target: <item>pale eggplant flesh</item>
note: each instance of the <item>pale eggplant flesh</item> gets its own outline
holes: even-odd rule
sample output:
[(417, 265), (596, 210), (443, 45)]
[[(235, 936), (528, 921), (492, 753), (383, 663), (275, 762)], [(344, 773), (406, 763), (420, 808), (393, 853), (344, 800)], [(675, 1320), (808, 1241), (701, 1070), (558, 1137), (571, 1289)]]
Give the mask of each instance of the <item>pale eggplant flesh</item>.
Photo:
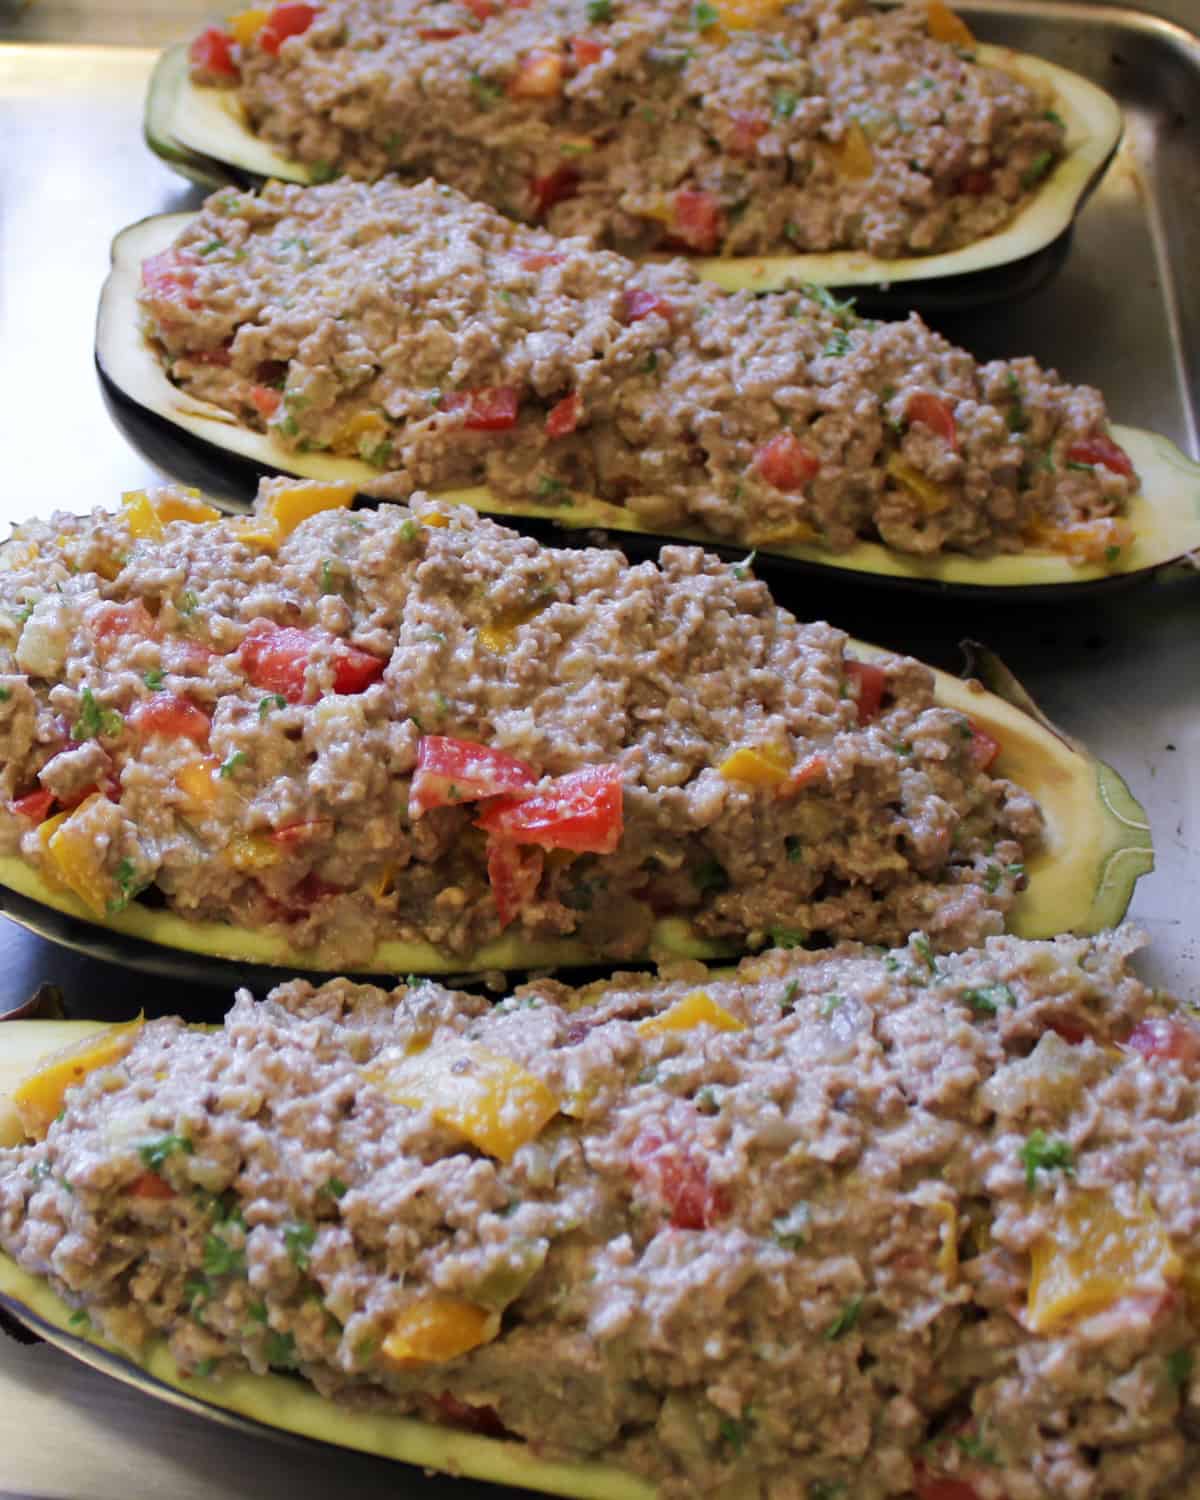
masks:
[[(1142, 485), (1125, 512), (1136, 536), (1113, 563), (1080, 561), (1054, 551), (1030, 549), (983, 558), (948, 552), (926, 559), (865, 541), (836, 554), (814, 544), (774, 544), (758, 549), (760, 565), (848, 583), (884, 585), (926, 594), (954, 594), (989, 603), (1067, 600), (1095, 590), (1123, 586), (1200, 551), (1200, 467), (1163, 436), (1115, 424), (1111, 434), (1132, 460)], [(223, 408), (187, 395), (172, 384), (146, 332), (137, 299), (142, 260), (171, 246), (191, 216), (178, 214), (144, 220), (121, 233), (113, 244), (113, 267), (101, 294), (95, 356), (113, 414), (131, 442), (159, 467), (178, 478), (248, 504), (261, 476), (281, 474), (367, 485), (380, 471), (357, 459), (288, 449), (272, 435), (245, 426)], [(443, 496), (520, 525), (532, 522), (575, 533), (604, 531), (621, 542), (660, 544), (672, 541), (699, 543), (725, 555), (741, 555), (702, 530), (684, 526), (656, 532), (628, 508), (578, 494), (563, 502), (498, 496), (482, 486), (447, 493)]]
[[(865, 307), (905, 310), (912, 306), (949, 311), (1029, 294), (1053, 274), (1065, 254), (1070, 228), (1117, 149), (1123, 133), (1123, 117), (1117, 101), (1085, 78), (1046, 60), (985, 43), (976, 49), (980, 61), (1049, 88), (1067, 131), (1067, 153), (1019, 211), (1002, 229), (958, 250), (885, 260), (862, 251), (692, 258), (697, 274), (726, 290), (766, 291), (807, 283), (855, 291)], [(202, 186), (253, 186), (269, 179), (308, 184), (314, 180), (308, 165), (284, 156), (250, 130), (235, 90), (197, 86), (191, 81), (185, 44), (164, 52), (149, 84), (144, 120), (146, 143), (174, 170)]]
[[(1089, 934), (1112, 928), (1124, 917), (1138, 879), (1153, 868), (1152, 837), (1145, 813), (1119, 774), (1047, 721), (1001, 663), (983, 653), (977, 665), (996, 689), (935, 670), (935, 701), (963, 714), (1001, 746), (994, 773), (1016, 782), (1038, 801), (1044, 820), (1043, 843), (1026, 864), (1026, 883), (1009, 914), (1008, 931), (1023, 938), (1044, 938), (1063, 933)], [(324, 960), (319, 949), (297, 950), (280, 935), (213, 921), (192, 921), (140, 897), (101, 922), (73, 893), (49, 881), (17, 855), (0, 855), (0, 907), (16, 920), (52, 938), (138, 968), (211, 983), (229, 983), (235, 966), (239, 982), (275, 983), (280, 969), (320, 976), (348, 966)], [(469, 971), (594, 967), (603, 961), (577, 939), (531, 940), (509, 933), (470, 954), (449, 954), (424, 941), (388, 940), (349, 965), (356, 974), (460, 974)], [(646, 959), (692, 958), (710, 960), (732, 956), (733, 947), (700, 935), (684, 918), (656, 918)], [(851, 653), (866, 660), (885, 654), (877, 647), (851, 640)]]

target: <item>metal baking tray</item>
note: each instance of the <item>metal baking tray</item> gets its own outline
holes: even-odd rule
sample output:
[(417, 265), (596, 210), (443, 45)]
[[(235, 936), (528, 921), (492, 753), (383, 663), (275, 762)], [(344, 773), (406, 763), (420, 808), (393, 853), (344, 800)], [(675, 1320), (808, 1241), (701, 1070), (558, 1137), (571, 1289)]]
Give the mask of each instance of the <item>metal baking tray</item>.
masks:
[[(208, 8), (204, 1), (36, 0), (26, 8), (0, 2), (0, 398), (5, 416), (5, 482), (0, 489), (0, 522), (112, 503), (120, 491), (153, 481), (153, 471), (126, 446), (105, 413), (91, 363), (95, 307), (113, 233), (141, 216), (195, 206), (198, 200), (141, 143), (142, 93), (158, 46), (194, 32)], [(1200, 459), (1200, 110), (1200, 39), (1183, 25), (1200, 26), (1198, 0), (1163, 0), (1175, 18), (1072, 0), (983, 0), (960, 7), (982, 38), (1041, 54), (1094, 79), (1118, 98), (1127, 113), (1126, 137), (1118, 158), (1079, 219), (1064, 267), (1054, 280), (1021, 303), (939, 321), (941, 330), (983, 358), (1030, 352), (1071, 379), (1102, 384), (1117, 419), (1161, 432)], [(1200, 578), (1182, 566), (1149, 585), (1070, 608), (963, 612), (858, 594), (845, 587), (798, 586), (783, 601), (803, 617), (826, 616), (857, 634), (957, 669), (959, 638), (971, 637), (997, 649), (1054, 720), (1120, 770), (1150, 813), (1158, 870), (1140, 882), (1130, 915), (1152, 938), (1139, 967), (1148, 980), (1196, 997), (1200, 895)], [(0, 1337), (0, 1494), (124, 1500), (131, 1490), (191, 1500), (220, 1496), (315, 1497), (349, 1485), (365, 1500), (400, 1493), (440, 1500), (500, 1492), (331, 1452), (267, 1444), (145, 1400), (44, 1346), (22, 1348)], [(21, 1003), (44, 978), (61, 985), (69, 1014), (118, 1017), (193, 1007), (211, 1019), (214, 996), (66, 952), (0, 919), (0, 1015)]]

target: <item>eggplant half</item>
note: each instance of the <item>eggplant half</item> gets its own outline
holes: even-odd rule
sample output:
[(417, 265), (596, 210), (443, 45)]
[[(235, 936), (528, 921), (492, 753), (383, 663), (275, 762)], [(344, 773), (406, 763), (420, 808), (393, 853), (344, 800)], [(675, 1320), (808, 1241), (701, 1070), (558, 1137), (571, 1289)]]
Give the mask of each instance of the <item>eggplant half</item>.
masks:
[[(0, 1308), (22, 1326), (86, 1364), (150, 1396), (253, 1434), (307, 1438), (444, 1473), (581, 1500), (654, 1500), (654, 1485), (623, 1470), (597, 1463), (572, 1463), (539, 1458), (524, 1442), (482, 1436), (469, 1431), (408, 1418), (343, 1408), (324, 1398), (302, 1380), (282, 1374), (255, 1375), (248, 1372), (217, 1380), (194, 1375), (184, 1378), (162, 1340), (149, 1346), (139, 1358), (106, 1342), (48, 1286), (0, 1252)], [(8, 1095), (46, 1055), (106, 1028), (99, 1022), (16, 1021), (4, 1024), (0, 1044), (0, 1147), (16, 1144), (22, 1138)]]
[[(1018, 937), (1043, 938), (1062, 933), (1092, 934), (1115, 926), (1126, 913), (1137, 879), (1154, 868), (1151, 834), (1144, 811), (1118, 773), (1051, 725), (999, 662), (984, 653), (977, 666), (996, 690), (935, 670), (935, 701), (962, 713), (1001, 746), (994, 773), (1017, 783), (1038, 801), (1045, 821), (1043, 843), (1027, 864), (1027, 886), (1017, 897), (1007, 928)], [(16, 855), (0, 855), (0, 908), (18, 922), (53, 939), (141, 969), (212, 983), (230, 983), (230, 960), (237, 965), (239, 982), (277, 982), (270, 969), (323, 973), (319, 952), (297, 950), (280, 936), (215, 921), (193, 921), (137, 899), (102, 923), (71, 891), (51, 883)], [(506, 934), (468, 955), (448, 955), (427, 942), (385, 940), (356, 972), (441, 974), (490, 969), (520, 970), (593, 965), (596, 955), (577, 939), (531, 940)], [(656, 918), (652, 927), (651, 954), (657, 958), (717, 959), (731, 955), (731, 945), (700, 936), (683, 918)], [(886, 654), (876, 647), (851, 641), (853, 654), (866, 660)]]
[[(1083, 77), (1044, 60), (990, 44), (977, 47), (978, 60), (1050, 89), (1067, 131), (1067, 153), (1018, 214), (999, 231), (959, 249), (927, 256), (882, 259), (860, 250), (771, 256), (694, 257), (695, 271), (724, 290), (767, 291), (802, 283), (857, 290), (865, 304), (906, 310), (913, 305), (960, 309), (1031, 292), (1056, 270), (1072, 224), (1119, 145), (1124, 127), (1120, 107), (1109, 95)], [(284, 156), (249, 130), (237, 91), (192, 84), (186, 46), (182, 44), (164, 53), (152, 74), (145, 107), (144, 132), (148, 146), (174, 170), (202, 186), (252, 186), (270, 178), (305, 184), (315, 180), (309, 166)]]
[[(115, 417), (130, 440), (156, 464), (182, 480), (250, 501), (260, 476), (276, 474), (368, 484), (380, 471), (357, 459), (288, 449), (271, 435), (243, 426), (226, 410), (183, 393), (171, 383), (146, 336), (137, 299), (142, 261), (170, 246), (190, 219), (186, 213), (146, 219), (122, 232), (113, 244), (113, 268), (101, 294), (95, 357)], [(776, 544), (759, 549), (760, 559), (799, 572), (934, 593), (953, 592), (989, 602), (1077, 597), (1081, 591), (1128, 583), (1200, 549), (1200, 467), (1163, 436), (1116, 425), (1112, 434), (1132, 460), (1143, 484), (1126, 511), (1136, 536), (1114, 564), (1076, 561), (1059, 552), (1030, 550), (981, 559), (947, 551), (927, 560), (865, 541), (837, 554), (813, 544)], [(743, 550), (723, 547), (701, 529), (677, 526), (657, 532), (627, 508), (577, 494), (568, 500), (504, 499), (479, 486), (439, 497), (468, 503), (483, 513), (575, 531), (601, 530), (634, 540), (698, 542), (731, 557)]]

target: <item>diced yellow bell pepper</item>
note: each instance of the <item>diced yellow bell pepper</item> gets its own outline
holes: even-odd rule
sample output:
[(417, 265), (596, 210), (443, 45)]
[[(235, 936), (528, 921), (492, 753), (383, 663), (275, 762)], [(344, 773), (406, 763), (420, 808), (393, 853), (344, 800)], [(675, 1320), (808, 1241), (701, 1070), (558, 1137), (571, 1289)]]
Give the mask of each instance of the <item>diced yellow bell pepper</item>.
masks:
[(1117, 561), (1122, 550), (1133, 542), (1136, 535), (1132, 526), (1126, 519), (1115, 517), (1100, 517), (1092, 520), (1057, 527), (1038, 522), (1033, 523), (1023, 535), (1027, 545), (1041, 546), (1084, 562), (1097, 563)]
[(1031, 1271), (1026, 1319), (1035, 1332), (1044, 1333), (1071, 1319), (1103, 1309), (1117, 1299), (1136, 1292), (1161, 1290), (1164, 1283), (1181, 1279), (1183, 1265), (1149, 1199), (1143, 1195), (1134, 1217), (1128, 1217), (1119, 1211), (1102, 1191), (1079, 1191), (1069, 1200), (1059, 1232), (1040, 1240), (1031, 1250)]
[(214, 805), (217, 795), (217, 787), (214, 776), (218, 769), (218, 761), (207, 757), (183, 766), (176, 774), (176, 783), (189, 801), (196, 806), (202, 808)]
[(230, 863), (242, 873), (255, 873), (272, 867), (280, 862), (283, 857), (283, 851), (265, 835), (237, 835), (230, 840), (226, 848)]
[(551, 49), (543, 48), (534, 50), (520, 61), (515, 74), (508, 84), (508, 93), (515, 98), (530, 98), (543, 99), (557, 97), (562, 88), (565, 64), (561, 54)]
[(467, 1301), (447, 1296), (431, 1295), (419, 1299), (399, 1314), (390, 1333), (382, 1340), (381, 1353), (390, 1362), (404, 1366), (443, 1363), (494, 1339), (499, 1329), (500, 1319), (497, 1313)]
[(370, 1071), (368, 1075), (390, 1099), (414, 1108), (428, 1108), (440, 1122), (458, 1133), (479, 1149), (507, 1163), (520, 1146), (535, 1138), (558, 1110), (558, 1100), (544, 1082), (515, 1061), (472, 1043), (447, 1043)]
[(941, 0), (927, 0), (926, 14), (928, 31), (931, 38), (938, 41), (965, 48), (975, 47), (975, 38), (967, 24)]
[(752, 29), (770, 21), (779, 14), (787, 0), (717, 0), (716, 8), (722, 25), (730, 30)]
[(843, 176), (852, 180), (865, 180), (872, 175), (875, 165), (873, 153), (867, 137), (859, 123), (855, 121), (850, 124), (836, 150), (838, 169)]
[(274, 526), (280, 537), (288, 536), (304, 521), (321, 512), (333, 509), (347, 509), (352, 505), (356, 490), (354, 483), (325, 483), (317, 481), (305, 481), (280, 488), (271, 495), (262, 513)]
[(160, 540), (164, 534), (164, 527), (147, 494), (143, 490), (124, 492), (122, 496), (122, 504), (127, 513), (127, 519), (130, 531), (133, 536), (140, 539)]
[(36, 1070), (15, 1087), (10, 1098), (26, 1135), (34, 1139), (42, 1139), (61, 1111), (66, 1091), (94, 1070), (117, 1062), (130, 1050), (143, 1023), (141, 1016), (135, 1020), (115, 1026), (54, 1052), (40, 1062)]
[(753, 747), (742, 747), (735, 751), (721, 763), (719, 770), (722, 777), (729, 781), (737, 781), (760, 787), (777, 787), (789, 781), (793, 767), (792, 757), (773, 745), (765, 745)]
[(951, 504), (951, 496), (944, 487), (931, 480), (901, 458), (898, 453), (892, 453), (885, 466), (887, 472), (914, 495), (927, 515), (934, 515), (946, 509)]
[(207, 524), (221, 519), (221, 511), (199, 499), (199, 492), (161, 491), (151, 497), (150, 502), (159, 520), (164, 523), (180, 520), (192, 524)]
[(747, 540), (751, 546), (764, 548), (774, 545), (780, 545), (792, 543), (803, 544), (817, 540), (818, 534), (815, 528), (807, 522), (800, 519), (775, 526), (770, 526), (754, 530), (748, 535)]
[(91, 832), (82, 827), (91, 808), (104, 798), (101, 793), (93, 793), (69, 813), (56, 815), (39, 826), (38, 832), (54, 877), (71, 890), (97, 915), (104, 916), (113, 887), (106, 870), (102, 853), (97, 848)]
[(266, 8), (249, 8), (233, 14), (227, 18), (228, 31), (237, 43), (244, 47), (250, 45), (255, 39), (265, 24), (269, 13)]
[(444, 514), (440, 512), (428, 512), (421, 517), (421, 524), (426, 526), (440, 529), (449, 527), (450, 523), (448, 517)]
[(513, 608), (500, 613), (489, 623), (478, 628), (477, 635), (479, 642), (488, 650), (498, 654), (506, 653), (515, 642), (518, 628), (534, 618), (543, 611), (549, 600)]
[(271, 553), (277, 551), (281, 537), (279, 531), (267, 517), (251, 516), (231, 518), (226, 523), (235, 539), (247, 546)]
[(649, 1036), (690, 1030), (705, 1024), (722, 1031), (738, 1031), (746, 1029), (743, 1023), (712, 999), (706, 991), (695, 991), (675, 1002), (659, 1015), (641, 1021), (636, 1028), (640, 1035)]
[(941, 1241), (937, 1256), (937, 1266), (947, 1283), (954, 1281), (958, 1273), (958, 1216), (954, 1205), (944, 1200), (936, 1200), (930, 1205), (936, 1217), (942, 1220), (939, 1232)]

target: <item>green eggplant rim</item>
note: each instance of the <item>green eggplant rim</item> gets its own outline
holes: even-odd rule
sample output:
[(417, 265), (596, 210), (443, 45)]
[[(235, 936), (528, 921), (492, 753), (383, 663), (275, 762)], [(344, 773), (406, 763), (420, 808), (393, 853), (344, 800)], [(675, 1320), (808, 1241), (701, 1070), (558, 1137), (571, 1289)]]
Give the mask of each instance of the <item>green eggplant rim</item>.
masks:
[[(887, 260), (859, 251), (757, 256), (701, 257), (689, 259), (699, 275), (726, 290), (766, 291), (803, 283), (842, 287), (883, 287), (968, 275), (1012, 264), (1047, 247), (1068, 229), (1123, 138), (1123, 115), (1116, 101), (1091, 81), (1046, 60), (988, 43), (976, 46), (978, 59), (1050, 89), (1067, 130), (1067, 152), (1017, 215), (1000, 230), (958, 250)], [(194, 85), (190, 79), (186, 44), (165, 51), (149, 85), (145, 121), (146, 140), (169, 164), (195, 180), (237, 182), (239, 173), (308, 185), (313, 181), (309, 167), (285, 156), (249, 131), (236, 90)]]
[[(1143, 484), (1125, 511), (1136, 535), (1113, 564), (1074, 561), (1060, 553), (1031, 550), (979, 559), (951, 552), (927, 560), (894, 551), (872, 541), (835, 554), (814, 545), (770, 545), (759, 548), (759, 555), (889, 583), (934, 588), (1062, 591), (1146, 574), (1200, 549), (1200, 467), (1165, 436), (1114, 424), (1111, 436), (1129, 453)], [(96, 358), (104, 375), (126, 399), (216, 452), (255, 464), (266, 471), (329, 481), (348, 481), (365, 486), (381, 472), (358, 459), (289, 451), (272, 434), (256, 432), (216, 405), (187, 396), (170, 382), (145, 332), (137, 295), (142, 260), (169, 247), (194, 216), (184, 213), (145, 219), (121, 232), (113, 243), (113, 267), (101, 294), (96, 333)], [(443, 492), (439, 499), (464, 503), (493, 516), (545, 521), (565, 530), (594, 529), (713, 546), (729, 544), (696, 527), (654, 530), (627, 508), (583, 495), (556, 503), (499, 497), (483, 486)]]

